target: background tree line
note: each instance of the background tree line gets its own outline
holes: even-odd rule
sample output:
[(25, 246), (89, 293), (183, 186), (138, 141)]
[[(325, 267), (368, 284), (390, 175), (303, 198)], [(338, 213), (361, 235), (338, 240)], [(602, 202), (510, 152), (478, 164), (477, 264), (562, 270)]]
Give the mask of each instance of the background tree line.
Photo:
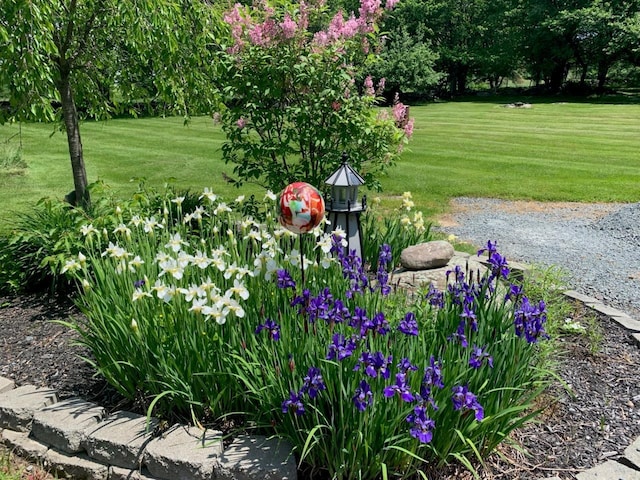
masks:
[(570, 87), (572, 93), (595, 91), (602, 92), (609, 86), (636, 87), (640, 85), (640, 0), (402, 0), (384, 25), (389, 35), (387, 46), (379, 64), (379, 73), (386, 75), (388, 88), (417, 95), (434, 94), (440, 96), (463, 95), (472, 85), (487, 84), (495, 90), (509, 80), (536, 86), (541, 90), (556, 93)]

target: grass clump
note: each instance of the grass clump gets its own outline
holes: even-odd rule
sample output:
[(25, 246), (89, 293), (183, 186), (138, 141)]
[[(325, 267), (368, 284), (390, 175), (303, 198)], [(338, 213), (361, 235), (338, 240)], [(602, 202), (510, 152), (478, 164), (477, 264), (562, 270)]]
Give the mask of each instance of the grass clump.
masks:
[(394, 254), (388, 244), (378, 245), (378, 259), (368, 272), (360, 259), (346, 251), (339, 232), (325, 233), (322, 227), (300, 239), (278, 225), (272, 195), (268, 194), (259, 209), (261, 221), (240, 214), (243, 197), (227, 202), (207, 189), (198, 196), (199, 204), (186, 206), (186, 195), (167, 195), (159, 211), (141, 210), (142, 199), (114, 207), (115, 227), (107, 234), (88, 222), (80, 227), (85, 245), (61, 269), (79, 283), (79, 304), (88, 320), (70, 324), (93, 353), (96, 370), (128, 398), (152, 398), (149, 413), (198, 419), (206, 424), (234, 423), (245, 431), (275, 435), (291, 442), (302, 468), (333, 478), (375, 478), (383, 473), (403, 478), (455, 461), (474, 469), (511, 431), (536, 414), (532, 403), (549, 379), (539, 362), (545, 338), (546, 314), (544, 303), (528, 298), (518, 285), (501, 286), (508, 274), (506, 262), (491, 243), (487, 244), (491, 267), (486, 275), (455, 269), (445, 292), (430, 289), (412, 300), (387, 285)]

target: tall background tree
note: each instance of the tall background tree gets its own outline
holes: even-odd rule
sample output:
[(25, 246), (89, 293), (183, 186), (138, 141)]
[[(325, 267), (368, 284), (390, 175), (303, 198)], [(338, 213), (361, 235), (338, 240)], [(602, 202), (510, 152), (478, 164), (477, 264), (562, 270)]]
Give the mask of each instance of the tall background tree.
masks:
[(0, 84), (5, 87), (9, 102), (8, 110), (0, 112), (0, 121), (60, 121), (67, 136), (73, 177), (75, 202), (85, 205), (89, 204), (88, 183), (80, 130), (80, 120), (85, 117), (106, 118), (125, 109), (131, 110), (129, 101), (135, 99), (158, 105), (166, 112), (188, 115), (192, 111), (210, 110), (215, 100), (214, 63), (217, 16), (210, 5), (201, 1), (139, 0), (4, 0), (0, 20)]

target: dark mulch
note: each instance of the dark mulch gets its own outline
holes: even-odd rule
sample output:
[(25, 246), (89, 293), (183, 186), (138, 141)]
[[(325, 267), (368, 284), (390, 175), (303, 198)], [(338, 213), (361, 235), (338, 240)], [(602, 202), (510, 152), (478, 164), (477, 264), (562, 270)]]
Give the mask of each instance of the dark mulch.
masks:
[[(603, 338), (594, 353), (586, 336), (563, 336), (564, 349), (559, 358), (560, 366), (558, 370), (560, 378), (540, 401), (545, 410), (538, 419), (513, 435), (514, 441), (525, 449), (526, 453), (507, 445), (500, 447), (500, 454), (493, 455), (481, 471), (482, 478), (500, 480), (532, 480), (556, 475), (562, 479), (573, 479), (580, 472), (608, 459), (619, 459), (627, 446), (640, 436), (640, 350), (629, 333), (607, 318), (600, 317)], [(111, 411), (122, 408), (133, 410), (132, 403), (125, 401), (100, 378), (95, 378), (92, 369), (79, 357), (90, 354), (73, 343), (77, 338), (74, 332), (50, 320), (65, 320), (78, 313), (70, 302), (54, 302), (39, 296), (0, 297), (0, 376), (13, 379), (17, 385), (32, 384), (57, 389), (61, 398), (77, 396), (99, 403)], [(450, 472), (439, 478), (467, 478), (468, 474)]]

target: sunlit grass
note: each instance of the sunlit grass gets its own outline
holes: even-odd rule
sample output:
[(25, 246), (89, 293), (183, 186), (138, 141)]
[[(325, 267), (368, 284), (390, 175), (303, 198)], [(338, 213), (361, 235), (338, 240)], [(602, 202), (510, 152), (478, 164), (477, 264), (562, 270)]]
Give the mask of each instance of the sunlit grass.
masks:
[[(445, 212), (452, 197), (463, 196), (490, 197), (547, 201), (640, 202), (640, 105), (552, 102), (527, 98), (532, 108), (505, 108), (502, 101), (486, 101), (438, 103), (411, 107), (411, 114), (416, 120), (415, 134), (395, 168), (383, 180), (383, 205), (395, 203), (388, 199), (411, 190), (417, 207), (429, 215)], [(230, 175), (233, 167), (222, 162), (221, 145), (224, 140), (222, 132), (209, 118), (201, 117), (184, 126), (182, 118), (116, 119), (105, 122), (83, 122), (81, 129), (89, 182), (101, 179), (119, 195), (128, 195), (137, 185), (130, 178), (145, 177), (148, 184), (159, 187), (169, 178), (174, 177), (178, 186), (199, 190), (207, 185), (227, 197), (256, 190), (251, 186), (240, 192), (223, 180), (223, 172)], [(0, 171), (1, 230), (9, 229), (13, 211), (26, 209), (44, 195), (62, 199), (73, 187), (65, 134), (47, 124), (22, 124), (23, 158), (29, 166), (23, 175), (5, 175)], [(0, 142), (18, 133), (18, 125), (0, 126)]]

